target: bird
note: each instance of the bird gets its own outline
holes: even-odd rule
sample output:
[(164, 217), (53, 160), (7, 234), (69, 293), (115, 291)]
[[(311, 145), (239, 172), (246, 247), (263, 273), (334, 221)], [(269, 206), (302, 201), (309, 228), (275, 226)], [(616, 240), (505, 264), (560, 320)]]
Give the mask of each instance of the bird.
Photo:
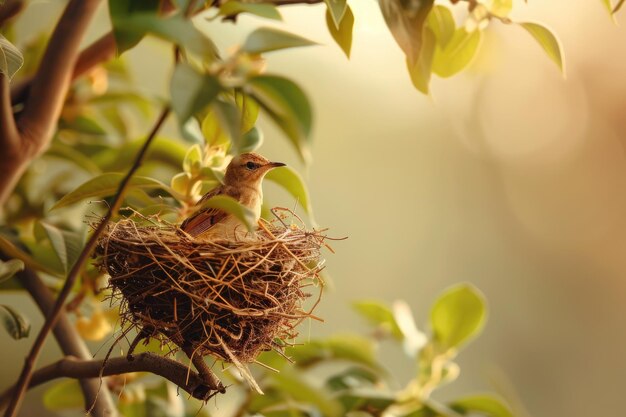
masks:
[[(243, 153), (233, 158), (226, 169), (223, 184), (206, 193), (195, 205), (200, 206), (213, 197), (223, 195), (231, 197), (247, 208), (251, 209), (254, 214), (256, 224), (260, 217), (263, 197), (262, 188), (262, 180), (270, 170), (287, 165), (281, 162), (272, 162), (257, 153)], [(194, 237), (214, 239), (221, 238), (235, 238), (240, 236), (242, 232), (246, 230), (235, 216), (223, 210), (216, 208), (203, 208), (196, 211), (181, 224), (181, 229), (185, 232)]]

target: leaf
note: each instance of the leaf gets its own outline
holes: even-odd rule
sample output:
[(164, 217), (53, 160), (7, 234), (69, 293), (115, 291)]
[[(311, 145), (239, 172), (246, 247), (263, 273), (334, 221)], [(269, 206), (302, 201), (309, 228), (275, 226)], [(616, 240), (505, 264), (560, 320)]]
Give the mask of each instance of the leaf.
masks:
[(565, 74), (565, 70), (562, 55), (560, 43), (557, 37), (546, 27), (536, 23), (526, 22), (519, 24), (530, 33), (544, 50), (552, 61), (556, 63), (562, 73)]
[(308, 46), (316, 45), (316, 43), (300, 36), (284, 31), (272, 28), (259, 28), (249, 34), (241, 50), (248, 53), (255, 54), (279, 50), (288, 48)]
[(248, 86), (250, 91), (250, 95), (255, 99), (287, 136), (298, 152), (304, 162), (310, 162), (310, 141), (309, 137), (312, 125), (312, 111), (307, 97), (297, 84), (290, 80), (282, 77), (269, 75), (255, 77), (249, 80)]
[(187, 173), (194, 175), (198, 174), (202, 167), (202, 150), (198, 144), (196, 144), (189, 148), (187, 152), (183, 161), (183, 170)]
[(399, 340), (402, 340), (404, 336), (394, 317), (392, 311), (386, 306), (378, 301), (370, 300), (361, 300), (353, 303), (353, 306), (357, 312), (369, 322), (376, 326), (381, 326), (395, 338)]
[(319, 410), (320, 414), (326, 417), (339, 417), (343, 414), (341, 404), (330, 395), (325, 389), (313, 387), (309, 383), (305, 381), (299, 373), (294, 372), (290, 369), (286, 368), (281, 372), (272, 375), (272, 384), (285, 395), (298, 402), (312, 405)]
[(468, 284), (461, 284), (453, 287), (445, 291), (436, 301), (431, 310), (431, 324), (434, 334), (434, 338), (438, 345), (445, 350), (459, 347), (481, 331), (486, 318), (486, 308), (483, 295), (474, 287)]
[(424, 35), (419, 59), (413, 66), (407, 57), (406, 63), (412, 83), (417, 90), (425, 94), (429, 94), (429, 87), (431, 76), (433, 63), (433, 59), (435, 52), (435, 36), (430, 28), (424, 28)]
[(258, 117), (259, 111), (259, 106), (257, 102), (249, 96), (245, 94), (238, 90), (236, 90), (234, 94), (236, 105), (240, 112), (241, 116), (241, 133), (245, 133), (251, 130), (255, 125)]
[(489, 10), (491, 14), (495, 15), (499, 17), (507, 17), (511, 11), (513, 6), (513, 0), (492, 0), (491, 6)]
[(354, 16), (351, 9), (348, 6), (341, 22), (336, 27), (331, 15), (330, 8), (326, 10), (326, 23), (329, 31), (334, 40), (340, 47), (348, 58), (350, 57), (352, 42), (354, 20)]
[(327, 7), (327, 13), (332, 19), (335, 29), (339, 29), (342, 22), (348, 9), (347, 0), (325, 0)]
[(433, 5), (434, 0), (415, 0), (411, 1), (403, 0), (380, 0), (379, 2), (384, 19), (396, 41), (407, 57), (411, 66), (415, 65), (420, 55), (422, 44), (423, 27), (427, 17)]
[(430, 12), (427, 19), (427, 25), (432, 31), (439, 46), (443, 48), (451, 41), (456, 29), (456, 24), (453, 16), (451, 10), (447, 7), (440, 5), (435, 5)]
[(0, 34), (0, 74), (5, 74), (10, 81), (15, 73), (21, 68), (24, 63), (24, 58), (21, 52), (10, 42), (6, 38)]
[(227, 149), (230, 144), (230, 139), (226, 131), (222, 128), (221, 123), (214, 110), (210, 109), (202, 120), (201, 129), (206, 144), (211, 147), (223, 147)]
[(347, 369), (327, 379), (326, 386), (332, 391), (338, 391), (357, 388), (362, 385), (372, 385), (377, 383), (380, 379), (376, 373), (366, 368), (354, 366)]
[(7, 261), (0, 261), (0, 282), (6, 281), (13, 277), (14, 275), (23, 270), (25, 266), (23, 261), (19, 259), (11, 259)]
[(204, 208), (214, 208), (223, 210), (234, 216), (246, 227), (248, 231), (253, 231), (256, 227), (256, 217), (253, 211), (247, 207), (241, 204), (236, 200), (231, 197), (224, 195), (218, 195), (209, 199), (200, 206), (197, 210), (201, 210)]
[(0, 316), (2, 316), (2, 321), (6, 330), (10, 334), (13, 339), (17, 340), (28, 337), (31, 326), (28, 320), (18, 312), (6, 305), (0, 305)]
[(230, 0), (220, 6), (219, 15), (226, 16), (235, 16), (241, 13), (249, 13), (264, 18), (278, 20), (282, 20), (282, 17), (278, 9), (274, 5), (268, 4), (259, 4), (243, 3), (240, 1), (236, 1)]
[(188, 64), (183, 63), (179, 63), (176, 67), (173, 74), (170, 87), (173, 109), (177, 115), (181, 125), (196, 113), (208, 106), (217, 96), (221, 88), (217, 78), (207, 74), (200, 74)]
[(432, 64), (432, 72), (442, 77), (449, 77), (457, 73), (469, 65), (477, 52), (482, 39), (482, 33), (478, 30), (468, 32), (463, 28), (459, 28), (455, 32), (452, 38), (444, 48), (436, 47)]
[[(105, 173), (89, 180), (61, 198), (50, 210), (53, 210), (73, 204), (87, 198), (96, 197), (105, 197), (113, 195), (117, 192), (120, 183), (125, 174), (117, 173)], [(162, 189), (169, 192), (168, 187), (159, 181), (151, 178), (139, 176), (135, 176), (130, 179), (128, 187), (130, 189), (134, 188), (147, 189)]]
[(507, 405), (501, 400), (488, 394), (483, 394), (481, 395), (476, 395), (456, 400), (450, 404), (450, 408), (462, 414), (479, 413), (482, 415), (489, 417), (513, 417), (513, 414), (509, 406)]
[(374, 347), (371, 340), (360, 336), (348, 334), (349, 335), (335, 335), (329, 338), (321, 340), (314, 340), (302, 346), (287, 349), (287, 353), (296, 363), (296, 367), (307, 367), (323, 361), (334, 360), (343, 360), (367, 366), (374, 369), (380, 369), (379, 365), (375, 362)]
[(182, 195), (182, 196), (186, 196), (190, 189), (190, 183), (191, 177), (189, 173), (185, 172), (181, 172), (172, 177), (171, 181), (170, 186), (174, 191)]
[(66, 273), (71, 269), (83, 249), (84, 243), (83, 236), (78, 233), (62, 230), (50, 224), (41, 221), (39, 224), (43, 229)]
[(157, 13), (160, 5), (160, 0), (146, 0), (142, 1), (124, 0), (109, 0), (108, 3), (112, 27), (118, 54), (120, 54), (127, 50), (132, 48), (141, 41), (146, 34), (148, 30), (147, 28), (140, 29), (133, 31), (122, 25), (127, 23), (128, 17), (136, 13), (149, 12)]
[(338, 398), (345, 410), (368, 410), (375, 415), (383, 415), (382, 412), (395, 402), (396, 398), (390, 395), (386, 395), (382, 393), (377, 393), (373, 394), (370, 392), (363, 393), (355, 392), (357, 393), (349, 392)]
[(267, 173), (265, 178), (279, 185), (291, 194), (310, 217), (313, 215), (313, 212), (308, 191), (304, 181), (296, 171), (289, 167), (286, 166), (271, 170)]
[(118, 35), (131, 39), (146, 33), (150, 33), (165, 40), (173, 43), (211, 61), (218, 55), (216, 47), (210, 39), (193, 25), (193, 21), (179, 14), (167, 18), (163, 18), (154, 13), (147, 13), (135, 13), (117, 18), (117, 27), (121, 34)]
[(83, 393), (77, 380), (71, 379), (56, 383), (51, 387), (46, 390), (43, 396), (43, 404), (46, 409), (52, 411), (60, 411), (70, 409), (79, 409), (84, 406)]
[(25, 266), (38, 271), (44, 272), (50, 275), (55, 276), (59, 274), (54, 268), (33, 258), (30, 254), (19, 248), (12, 242), (4, 236), (0, 235), (0, 251), (10, 257), (18, 259), (24, 262)]
[(238, 154), (249, 152), (253, 152), (261, 146), (263, 142), (263, 135), (261, 130), (256, 127), (254, 127), (246, 133), (241, 136), (235, 145), (233, 149), (233, 153)]

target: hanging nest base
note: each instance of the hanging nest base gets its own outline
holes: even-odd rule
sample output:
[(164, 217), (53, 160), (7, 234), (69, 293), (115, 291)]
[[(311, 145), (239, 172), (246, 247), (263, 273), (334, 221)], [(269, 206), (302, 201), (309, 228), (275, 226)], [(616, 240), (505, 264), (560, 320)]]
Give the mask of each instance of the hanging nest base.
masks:
[[(245, 239), (207, 241), (193, 238), (174, 225), (137, 214), (109, 225), (99, 241), (97, 251), (97, 266), (110, 276), (109, 283), (113, 300), (119, 303), (123, 330), (127, 331), (136, 328), (138, 337), (131, 347), (131, 352), (139, 338), (155, 338), (171, 347), (171, 352), (181, 349), (191, 358), (201, 375), (208, 369), (201, 369), (204, 356), (211, 355), (223, 361), (233, 363), (244, 373), (243, 364), (253, 362), (261, 351), (274, 349), (280, 351), (297, 336), (296, 326), (305, 319), (313, 317), (312, 310), (320, 300), (322, 282), (319, 276), (322, 266), (320, 251), (326, 238), (322, 231), (307, 231), (302, 227), (279, 225), (262, 222), (260, 229)], [(305, 308), (303, 302), (314, 294), (318, 294), (312, 307)]]

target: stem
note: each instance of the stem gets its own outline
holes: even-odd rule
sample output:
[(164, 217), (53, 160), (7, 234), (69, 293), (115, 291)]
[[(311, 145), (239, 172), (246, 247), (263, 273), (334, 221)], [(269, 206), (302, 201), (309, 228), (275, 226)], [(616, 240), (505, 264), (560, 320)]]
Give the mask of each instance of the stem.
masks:
[(63, 308), (65, 302), (79, 275), (97, 243), (98, 239), (107, 226), (108, 222), (117, 212), (123, 201), (123, 196), (132, 176), (140, 166), (152, 141), (162, 126), (170, 111), (170, 107), (165, 107), (154, 126), (130, 169), (119, 185), (113, 201), (108, 211), (91, 236), (72, 268), (60, 292), (53, 308), (38, 335), (26, 359), (8, 408), (5, 413), (5, 417), (15, 417), (21, 405), (24, 395), (32, 377), (33, 370), (46, 338), (56, 323)]
[[(165, 378), (174, 383), (195, 398), (205, 401), (212, 395), (212, 390), (197, 373), (191, 370), (185, 365), (172, 359), (166, 358), (154, 353), (147, 352), (136, 355), (131, 362), (125, 357), (120, 357), (97, 360), (82, 360), (72, 357), (66, 357), (33, 373), (32, 378), (29, 383), (28, 389), (59, 378), (96, 378), (103, 376), (119, 375), (134, 372), (150, 372)], [(8, 398), (14, 394), (19, 387), (13, 386), (3, 392), (0, 396), (0, 405)]]
[[(85, 410), (92, 409), (93, 417), (101, 417), (115, 415), (116, 409), (106, 384), (100, 387), (100, 382), (98, 378), (83, 378), (79, 380), (85, 399)], [(59, 319), (53, 330), (54, 335), (61, 349), (65, 355), (72, 356), (84, 360), (89, 360), (93, 357), (87, 346), (80, 337), (64, 311), (62, 310), (59, 315)], [(37, 304), (44, 316), (48, 316), (52, 311), (54, 304), (54, 295), (45, 285), (33, 270), (27, 268), (18, 274), (19, 280)]]

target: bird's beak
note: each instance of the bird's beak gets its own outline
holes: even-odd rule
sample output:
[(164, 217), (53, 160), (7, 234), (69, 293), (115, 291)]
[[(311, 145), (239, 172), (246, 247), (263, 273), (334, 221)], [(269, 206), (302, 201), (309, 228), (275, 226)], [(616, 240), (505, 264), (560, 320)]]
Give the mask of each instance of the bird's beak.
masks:
[(270, 163), (266, 164), (266, 167), (271, 168), (275, 168), (285, 166), (287, 165), (285, 163), (277, 162), (268, 162)]

